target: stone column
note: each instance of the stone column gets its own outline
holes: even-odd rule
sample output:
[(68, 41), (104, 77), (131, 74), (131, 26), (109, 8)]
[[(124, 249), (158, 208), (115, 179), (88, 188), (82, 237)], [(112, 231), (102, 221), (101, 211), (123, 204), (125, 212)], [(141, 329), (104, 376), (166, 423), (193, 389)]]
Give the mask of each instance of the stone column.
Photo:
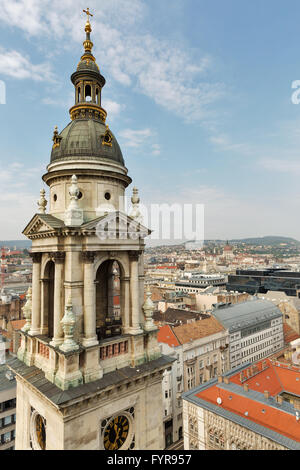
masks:
[(130, 287), (131, 309), (131, 321), (130, 334), (139, 334), (143, 332), (140, 326), (141, 321), (140, 318), (140, 313), (139, 290), (139, 258), (140, 252), (136, 251), (131, 251), (133, 252), (129, 252), (130, 264)]
[(96, 333), (96, 298), (94, 272), (94, 264), (95, 252), (83, 252), (84, 272), (84, 337), (82, 342), (83, 346), (88, 347), (97, 345), (98, 341)]
[(33, 263), (32, 278), (32, 309), (31, 328), (29, 334), (33, 336), (39, 334), (40, 334), (40, 325), (41, 303), (41, 257), (42, 257), (41, 253), (32, 253), (31, 255)]
[(61, 320), (63, 316), (62, 300), (63, 286), (63, 273), (65, 257), (65, 252), (56, 252), (53, 256), (55, 264), (54, 294), (54, 326), (53, 330), (55, 335), (49, 345), (56, 347), (64, 342)]
[(121, 288), (121, 311), (122, 325), (123, 333), (125, 333), (126, 334), (130, 332), (130, 278), (128, 277), (122, 277), (120, 278)]

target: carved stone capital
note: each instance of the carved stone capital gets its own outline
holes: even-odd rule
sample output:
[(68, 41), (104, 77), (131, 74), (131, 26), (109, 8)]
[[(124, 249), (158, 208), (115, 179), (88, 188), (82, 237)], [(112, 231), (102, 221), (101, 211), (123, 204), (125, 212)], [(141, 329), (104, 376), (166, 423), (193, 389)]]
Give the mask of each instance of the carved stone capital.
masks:
[(138, 261), (139, 259), (139, 257), (142, 253), (142, 251), (129, 251), (129, 259), (132, 261)]
[(65, 259), (65, 252), (56, 252), (52, 254), (52, 257), (54, 261), (56, 264), (60, 264), (64, 263)]
[(82, 252), (82, 256), (84, 263), (89, 264), (93, 264), (95, 259), (96, 253), (97, 252), (89, 251), (84, 251), (86, 252)]
[(42, 254), (43, 253), (34, 252), (36, 253), (30, 253), (30, 257), (32, 258), (32, 262), (35, 263), (39, 263), (41, 262)]

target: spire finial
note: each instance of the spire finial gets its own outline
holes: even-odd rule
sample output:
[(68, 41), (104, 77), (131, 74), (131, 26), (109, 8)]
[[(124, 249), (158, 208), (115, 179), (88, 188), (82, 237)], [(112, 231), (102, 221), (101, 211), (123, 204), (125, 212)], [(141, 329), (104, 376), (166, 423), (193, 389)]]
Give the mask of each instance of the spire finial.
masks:
[(89, 16), (93, 17), (93, 14), (91, 14), (88, 7), (87, 10), (83, 10), (83, 12), (87, 14), (87, 20), (89, 23)]
[(85, 53), (89, 53), (92, 56), (91, 52), (93, 47), (93, 44), (90, 37), (90, 34), (92, 31), (91, 25), (89, 19), (90, 15), (92, 18), (93, 14), (90, 13), (89, 8), (85, 9), (87, 10), (83, 10), (84, 14), (85, 12), (87, 16), (87, 21), (85, 26), (86, 38), (86, 39), (83, 44), (85, 49)]
[(85, 12), (87, 16), (87, 21), (85, 27), (85, 31), (87, 35), (86, 39), (89, 40), (90, 40), (90, 34), (92, 31), (92, 30), (89, 17), (93, 17), (93, 13), (92, 15), (90, 12), (88, 7), (87, 10), (83, 10), (84, 14)]

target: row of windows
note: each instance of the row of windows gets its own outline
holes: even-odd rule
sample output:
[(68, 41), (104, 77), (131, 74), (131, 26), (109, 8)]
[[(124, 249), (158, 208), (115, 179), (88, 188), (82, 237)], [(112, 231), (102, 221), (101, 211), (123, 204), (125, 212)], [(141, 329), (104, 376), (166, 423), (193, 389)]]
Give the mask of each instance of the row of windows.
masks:
[(272, 331), (268, 331), (260, 335), (242, 342), (241, 343), (241, 347), (245, 347), (249, 345), (262, 340), (270, 336), (272, 336)]
[[(259, 354), (249, 358), (247, 357), (244, 361), (243, 359), (242, 363), (246, 363), (250, 361), (252, 362), (256, 362), (265, 357), (266, 357), (271, 354), (277, 349), (282, 348), (283, 345), (280, 343), (276, 345), (275, 345), (271, 348), (260, 353)], [(234, 367), (238, 367), (241, 363), (239, 363), (234, 366)]]
[[(195, 387), (195, 377), (191, 377), (193, 378), (188, 379), (187, 385), (189, 390)], [(217, 376), (218, 374), (218, 369), (219, 368), (215, 367), (210, 374), (210, 375), (209, 379)], [(205, 382), (205, 378), (204, 374), (200, 374), (199, 377), (199, 383), (200, 385), (204, 383)]]
[(0, 419), (0, 429), (4, 427), (8, 426), (12, 424), (15, 424), (16, 420), (16, 414), (14, 414)]
[(10, 409), (16, 408), (16, 400), (15, 398), (1, 403), (0, 404), (0, 412), (4, 412)]
[(12, 431), (5, 433), (1, 435), (0, 436), (0, 444), (2, 445), (6, 443), (10, 442), (15, 439), (15, 430), (12, 430)]

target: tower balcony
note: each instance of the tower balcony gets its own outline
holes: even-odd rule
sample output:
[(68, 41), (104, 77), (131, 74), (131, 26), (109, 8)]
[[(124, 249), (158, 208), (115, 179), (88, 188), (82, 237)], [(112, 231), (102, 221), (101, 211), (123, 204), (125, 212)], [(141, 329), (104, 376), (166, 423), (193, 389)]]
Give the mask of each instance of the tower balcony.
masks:
[(78, 345), (78, 349), (70, 351), (65, 351), (61, 349), (59, 345), (54, 347), (51, 343), (51, 339), (43, 335), (31, 336), (28, 332), (20, 331), (21, 335), (21, 344), (17, 354), (19, 360), (23, 362), (28, 366), (34, 366), (45, 373), (45, 378), (63, 390), (65, 390), (85, 383), (89, 383), (102, 378), (104, 374), (128, 367), (137, 367), (145, 363), (159, 358), (161, 355), (159, 346), (157, 342), (157, 330), (145, 331), (137, 335), (125, 334), (102, 339), (94, 346), (86, 347), (81, 344)]

